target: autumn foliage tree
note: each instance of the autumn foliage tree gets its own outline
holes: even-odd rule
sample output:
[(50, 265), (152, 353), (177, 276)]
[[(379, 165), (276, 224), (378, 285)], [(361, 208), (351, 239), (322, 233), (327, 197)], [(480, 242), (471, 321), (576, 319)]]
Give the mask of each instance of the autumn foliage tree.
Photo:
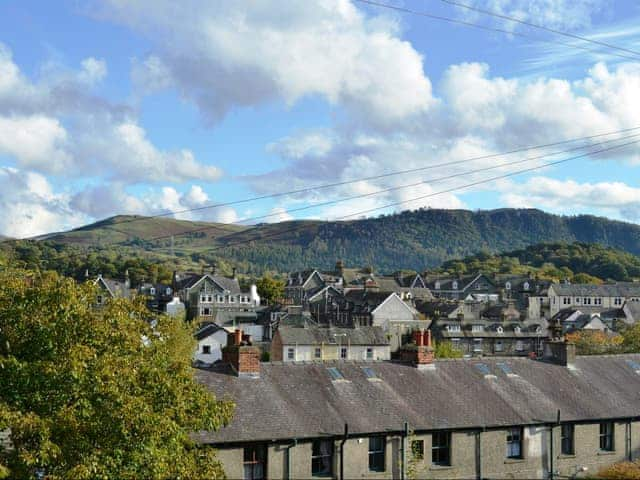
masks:
[(591, 330), (580, 330), (566, 335), (566, 339), (570, 342), (575, 344), (577, 353), (581, 355), (609, 354), (621, 352), (621, 346), (624, 340), (623, 336), (619, 335), (611, 335), (601, 331)]
[(153, 323), (143, 303), (126, 300), (113, 301), (98, 312), (91, 307), (96, 293), (92, 286), (78, 284), (55, 274), (0, 270), (0, 430), (10, 433), (10, 444), (0, 449), (1, 475), (13, 478), (34, 478), (39, 475), (49, 479), (173, 479), (222, 478), (224, 474), (212, 450), (198, 447), (190, 438), (190, 431), (219, 429), (231, 418), (233, 405), (216, 399), (194, 379), (190, 363), (193, 347), (191, 331), (181, 321), (162, 316)]
[(635, 480), (640, 478), (640, 461), (636, 461), (632, 462), (623, 462), (612, 465), (603, 469), (598, 472), (597, 478), (604, 480)]

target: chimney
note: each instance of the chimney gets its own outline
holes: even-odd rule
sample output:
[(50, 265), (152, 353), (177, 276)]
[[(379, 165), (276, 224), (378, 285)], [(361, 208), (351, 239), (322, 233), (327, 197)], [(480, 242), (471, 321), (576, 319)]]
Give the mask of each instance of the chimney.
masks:
[(236, 329), (235, 331), (228, 334), (227, 342), (227, 346), (222, 349), (223, 362), (228, 363), (236, 375), (240, 377), (259, 377), (260, 373), (260, 349), (252, 345), (251, 336), (243, 334), (242, 330)]
[(233, 267), (232, 272), (232, 278), (235, 279), (236, 279), (237, 275), (237, 268), (235, 267)]
[(575, 344), (562, 339), (560, 340), (552, 340), (545, 343), (543, 360), (562, 366), (570, 368), (574, 367), (576, 356), (576, 348)]
[(425, 331), (413, 331), (413, 343), (403, 346), (400, 352), (400, 357), (402, 362), (409, 363), (419, 369), (435, 369), (434, 358), (434, 352), (432, 347), (431, 330)]
[(342, 276), (344, 271), (344, 265), (342, 260), (337, 260), (335, 268), (336, 272), (336, 273), (338, 276)]

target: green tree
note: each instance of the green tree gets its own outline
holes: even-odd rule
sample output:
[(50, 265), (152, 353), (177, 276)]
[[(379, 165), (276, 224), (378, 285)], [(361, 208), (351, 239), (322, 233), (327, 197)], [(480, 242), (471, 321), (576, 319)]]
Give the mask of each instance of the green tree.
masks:
[(231, 419), (233, 404), (217, 400), (194, 379), (190, 361), (194, 346), (191, 333), (185, 323), (163, 316), (153, 322), (142, 302), (117, 299), (98, 312), (90, 307), (96, 293), (93, 287), (63, 278), (52, 272), (41, 274), (13, 270), (0, 272), (0, 430), (10, 430), (12, 448), (0, 449), (0, 465), (11, 478), (34, 478), (35, 472), (43, 472), (48, 479), (222, 478), (224, 474), (212, 450), (198, 447), (190, 438), (190, 432), (219, 429)]
[(439, 341), (435, 343), (434, 352), (436, 358), (463, 358), (463, 352), (457, 348), (453, 346), (452, 342), (448, 341)]
[(264, 276), (256, 282), (257, 289), (260, 296), (268, 305), (280, 299), (284, 296), (284, 287), (285, 285), (283, 281), (275, 279), (271, 277)]

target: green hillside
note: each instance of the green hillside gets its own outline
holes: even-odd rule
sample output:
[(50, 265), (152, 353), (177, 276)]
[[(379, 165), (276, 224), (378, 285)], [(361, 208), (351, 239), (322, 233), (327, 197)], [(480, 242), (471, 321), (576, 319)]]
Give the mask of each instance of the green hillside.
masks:
[[(260, 276), (264, 271), (281, 272), (311, 267), (330, 268), (341, 258), (347, 265), (372, 266), (378, 271), (390, 272), (399, 269), (421, 270), (434, 268), (449, 260), (467, 257), (481, 252), (486, 255), (512, 251), (543, 243), (596, 243), (636, 255), (640, 254), (640, 226), (593, 216), (557, 216), (533, 209), (507, 209), (480, 211), (421, 209), (398, 214), (345, 222), (297, 221), (257, 225), (252, 227), (184, 221), (167, 218), (115, 217), (68, 232), (50, 235), (36, 242), (19, 242), (25, 252), (19, 253), (18, 258), (49, 256), (50, 265), (61, 265), (69, 251), (73, 252), (73, 267), (63, 265), (68, 272), (84, 271), (83, 265), (88, 263), (96, 268), (105, 268), (97, 262), (102, 257), (109, 257), (109, 263), (123, 264), (133, 258), (179, 268), (198, 268), (215, 263), (225, 271), (235, 266), (242, 272)], [(92, 262), (87, 262), (86, 252), (91, 252)], [(174, 235), (173, 256), (170, 239)], [(600, 272), (599, 278), (606, 278), (606, 272)]]
[(577, 283), (594, 282), (605, 280), (630, 281), (640, 278), (640, 257), (632, 254), (597, 244), (577, 242), (572, 244), (558, 243), (532, 245), (526, 248), (496, 255), (482, 253), (467, 257), (461, 260), (452, 260), (444, 263), (439, 271), (460, 274), (480, 271), (488, 273), (509, 274), (535, 274), (542, 278), (557, 280), (569, 279)]

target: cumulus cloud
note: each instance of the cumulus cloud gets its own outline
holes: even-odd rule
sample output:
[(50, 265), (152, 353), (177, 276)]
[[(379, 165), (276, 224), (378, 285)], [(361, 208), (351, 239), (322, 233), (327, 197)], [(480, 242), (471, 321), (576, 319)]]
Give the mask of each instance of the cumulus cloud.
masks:
[(92, 93), (90, 88), (108, 75), (105, 61), (91, 57), (84, 59), (78, 71), (70, 71), (58, 65), (47, 65), (42, 81), (32, 81), (24, 76), (15, 62), (8, 47), (0, 43), (0, 154), (10, 155), (20, 167), (65, 177), (101, 176), (126, 183), (202, 180), (211, 181), (218, 179), (221, 174), (218, 168), (198, 162), (190, 150), (164, 151), (154, 146), (130, 107), (112, 103)]
[(534, 177), (526, 182), (519, 184), (508, 183), (502, 186), (502, 200), (507, 206), (528, 208), (529, 207), (544, 208), (561, 213), (573, 213), (587, 211), (595, 211), (632, 221), (640, 221), (640, 188), (633, 187), (622, 182), (613, 182), (581, 183), (571, 180), (561, 180), (545, 177)]
[(430, 80), (424, 75), (421, 55), (407, 42), (399, 38), (399, 24), (388, 19), (367, 17), (348, 0), (322, 0), (303, 2), (292, 0), (214, 3), (204, 0), (191, 0), (179, 4), (166, 0), (130, 2), (106, 0), (103, 14), (147, 35), (155, 45), (155, 51), (146, 58), (135, 62), (132, 78), (142, 91), (153, 92), (173, 85), (186, 99), (195, 103), (210, 121), (218, 120), (234, 107), (251, 106), (278, 99), (291, 105), (303, 97), (319, 95), (335, 106), (346, 108), (351, 114), (385, 125), (422, 113), (433, 103)]

